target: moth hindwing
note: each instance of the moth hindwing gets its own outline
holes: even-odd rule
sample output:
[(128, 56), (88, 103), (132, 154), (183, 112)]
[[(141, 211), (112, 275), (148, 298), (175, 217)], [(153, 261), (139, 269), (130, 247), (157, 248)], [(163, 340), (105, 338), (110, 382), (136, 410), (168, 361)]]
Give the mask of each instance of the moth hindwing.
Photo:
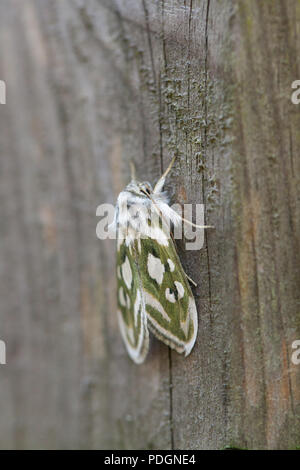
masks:
[[(179, 353), (187, 355), (191, 352), (196, 339), (198, 326), (197, 311), (194, 298), (186, 275), (179, 260), (174, 243), (170, 234), (170, 222), (176, 225), (182, 222), (181, 217), (169, 206), (169, 202), (163, 187), (166, 176), (171, 167), (171, 165), (152, 190), (150, 183), (138, 183), (134, 178), (118, 197), (114, 224), (117, 234), (117, 259), (118, 315), (121, 333), (129, 355), (137, 363), (142, 363), (147, 355), (149, 342), (148, 328), (158, 338)], [(136, 206), (136, 211), (129, 210)]]

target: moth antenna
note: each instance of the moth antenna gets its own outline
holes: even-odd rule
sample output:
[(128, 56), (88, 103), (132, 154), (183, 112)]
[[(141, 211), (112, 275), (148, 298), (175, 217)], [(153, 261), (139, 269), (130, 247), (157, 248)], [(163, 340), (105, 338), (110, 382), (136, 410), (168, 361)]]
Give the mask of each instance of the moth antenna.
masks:
[(131, 178), (134, 181), (136, 181), (136, 169), (135, 164), (133, 160), (130, 161)]
[(157, 182), (154, 188), (153, 192), (155, 193), (160, 192), (164, 185), (165, 180), (173, 165), (176, 159), (176, 155), (174, 155), (167, 169), (166, 170)]
[(176, 155), (174, 155), (168, 167), (162, 176), (161, 179), (164, 178), (164, 180), (170, 171), (176, 159)]

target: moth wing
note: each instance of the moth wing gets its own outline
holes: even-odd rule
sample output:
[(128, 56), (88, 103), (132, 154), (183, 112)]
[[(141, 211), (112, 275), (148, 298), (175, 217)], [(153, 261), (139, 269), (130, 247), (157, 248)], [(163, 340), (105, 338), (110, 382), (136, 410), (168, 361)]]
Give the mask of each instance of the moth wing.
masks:
[(149, 345), (149, 335), (147, 325), (147, 318), (145, 308), (145, 302), (140, 275), (137, 265), (136, 253), (131, 246), (127, 247), (124, 240), (118, 240), (117, 260), (118, 318), (122, 337), (129, 355), (133, 361), (139, 364), (143, 362), (147, 354)]
[(148, 327), (155, 335), (159, 339), (179, 353), (190, 354), (196, 340), (198, 325), (198, 321), (197, 310), (193, 294), (177, 253), (173, 240), (162, 232), (162, 238), (158, 240), (149, 238), (145, 238), (141, 240), (141, 251), (142, 255), (139, 259), (141, 276), (144, 294), (145, 306), (148, 319)]

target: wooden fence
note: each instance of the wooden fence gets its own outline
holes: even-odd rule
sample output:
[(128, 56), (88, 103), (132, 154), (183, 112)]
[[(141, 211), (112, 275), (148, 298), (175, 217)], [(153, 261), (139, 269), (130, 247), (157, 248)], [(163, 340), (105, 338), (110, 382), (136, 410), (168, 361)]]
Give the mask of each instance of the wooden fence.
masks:
[[(292, 343), (300, 338), (299, 292), (300, 266), (299, 234), (300, 106), (291, 102), (292, 82), (300, 78), (300, 6), (298, 1), (136, 0), (9, 0), (0, 0), (0, 79), (6, 83), (6, 104), (0, 104), (1, 194), (0, 217), (0, 339), (6, 343), (7, 365), (0, 365), (1, 414), (0, 448), (92, 448), (147, 449), (295, 448), (300, 446), (300, 366), (292, 362)], [(216, 228), (206, 232), (204, 247), (199, 251), (186, 251), (182, 242), (177, 247), (186, 272), (199, 284), (194, 290), (199, 316), (199, 329), (196, 347), (186, 360), (153, 338), (146, 363), (137, 367), (127, 356), (119, 333), (116, 312), (115, 244), (110, 240), (96, 239), (96, 207), (102, 203), (112, 203), (129, 180), (129, 160), (134, 159), (141, 179), (156, 181), (176, 150), (178, 159), (167, 186), (173, 191), (175, 203), (205, 203), (205, 220)]]

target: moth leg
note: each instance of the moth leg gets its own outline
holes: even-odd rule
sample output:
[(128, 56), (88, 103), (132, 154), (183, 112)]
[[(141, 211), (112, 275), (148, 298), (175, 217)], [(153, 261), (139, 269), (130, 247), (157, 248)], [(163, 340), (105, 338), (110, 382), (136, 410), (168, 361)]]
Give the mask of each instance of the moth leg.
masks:
[(194, 285), (194, 287), (197, 287), (197, 283), (189, 276), (186, 274), (186, 271), (185, 274), (187, 278), (190, 282), (190, 283)]
[(202, 229), (206, 229), (210, 228), (211, 229), (215, 229), (215, 227), (214, 226), (202, 225), (202, 226), (195, 224), (192, 222), (182, 217), (181, 218), (183, 222), (196, 228)]

